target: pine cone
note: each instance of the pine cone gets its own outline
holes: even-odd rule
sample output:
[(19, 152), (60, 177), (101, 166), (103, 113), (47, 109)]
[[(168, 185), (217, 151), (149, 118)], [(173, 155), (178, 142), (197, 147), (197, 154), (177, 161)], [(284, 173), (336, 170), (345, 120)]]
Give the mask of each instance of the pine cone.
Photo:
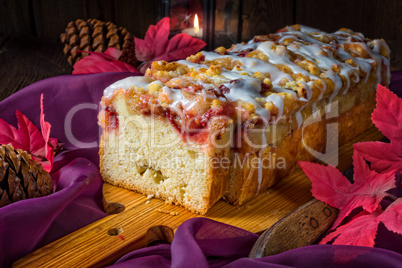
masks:
[(42, 165), (34, 161), (25, 151), (18, 149), (14, 149), (12, 145), (0, 145), (0, 207), (10, 204), (10, 203), (25, 199), (43, 196), (53, 193), (53, 182), (48, 172), (43, 169)]
[(68, 22), (65, 32), (60, 35), (61, 41), (64, 45), (63, 53), (68, 56), (68, 61), (71, 65), (88, 55), (85, 53), (74, 53), (77, 51), (84, 51), (105, 52), (107, 48), (112, 47), (122, 50), (123, 53), (119, 60), (135, 66), (136, 62), (134, 51), (134, 43), (132, 35), (128, 32), (126, 28), (118, 27), (114, 24), (110, 22), (105, 22), (95, 19), (90, 19), (86, 20), (78, 19), (79, 20)]

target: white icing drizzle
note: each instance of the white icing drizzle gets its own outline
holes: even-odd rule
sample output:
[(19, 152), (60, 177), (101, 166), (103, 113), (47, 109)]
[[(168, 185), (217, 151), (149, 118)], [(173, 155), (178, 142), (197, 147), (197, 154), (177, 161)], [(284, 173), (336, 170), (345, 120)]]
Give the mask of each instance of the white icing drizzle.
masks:
[[(202, 53), (205, 57), (206, 60), (212, 61), (216, 59), (225, 58), (230, 57), (234, 61), (239, 61), (242, 65), (242, 70), (240, 71), (236, 70), (236, 67), (229, 72), (225, 72), (224, 75), (233, 77), (233, 73), (247, 72), (250, 74), (257, 72), (266, 73), (270, 73), (272, 83), (274, 87), (282, 88), (278, 84), (281, 79), (285, 78), (289, 80), (289, 81), (293, 81), (293, 78), (289, 74), (281, 72), (275, 65), (269, 62), (265, 62), (261, 60), (253, 58), (234, 56), (236, 55), (220, 55), (216, 53), (212, 52), (207, 52), (203, 51)], [(236, 76), (235, 79), (240, 78), (245, 76)]]
[(295, 39), (296, 37), (294, 35), (288, 34), (285, 33), (278, 41), (278, 43), (282, 44), (286, 39)]
[(262, 164), (262, 156), (267, 146), (268, 146), (267, 141), (265, 129), (261, 131), (262, 138), (261, 136), (262, 143), (262, 147), (258, 152), (258, 186), (256, 194), (257, 196), (260, 191), (262, 183), (263, 168)]
[[(162, 89), (163, 93), (171, 100), (174, 100), (174, 102), (169, 105), (176, 108), (180, 103), (182, 104), (186, 104), (189, 102), (184, 96), (181, 92), (181, 89), (169, 88), (171, 87), (164, 86)], [(184, 108), (184, 105), (183, 106)]]
[(259, 80), (254, 78), (249, 77), (245, 77), (234, 82), (225, 83), (224, 86), (231, 90), (225, 94), (226, 99), (231, 102), (237, 101), (241, 101), (252, 104), (256, 110), (255, 113), (261, 116), (268, 122), (270, 118), (270, 114), (268, 110), (262, 107), (255, 99), (262, 96), (261, 93), (261, 84)]
[[(328, 34), (317, 29), (300, 25), (300, 32), (290, 26), (285, 28), (289, 31), (277, 33), (278, 41), (254, 41), (267, 39), (266, 37), (254, 38), (247, 43), (235, 44), (229, 51), (230, 55), (222, 55), (212, 52), (202, 52), (207, 62), (222, 58), (230, 57), (232, 61), (237, 61), (241, 64), (230, 70), (222, 70), (220, 77), (225, 86), (231, 90), (225, 94), (226, 100), (234, 102), (239, 101), (250, 103), (255, 107), (255, 113), (263, 117), (268, 121), (271, 117), (268, 110), (263, 107), (254, 99), (259, 98), (272, 103), (278, 110), (278, 121), (283, 114), (284, 99), (274, 92), (285, 92), (293, 95), (296, 99), (307, 103), (313, 95), (312, 89), (315, 80), (320, 79), (323, 85), (321, 92), (316, 101), (322, 100), (327, 87), (325, 81), (305, 70), (289, 59), (289, 52), (296, 54), (316, 65), (321, 71), (324, 76), (333, 81), (334, 89), (329, 98), (330, 102), (338, 95), (340, 90), (344, 88), (343, 94), (346, 94), (351, 84), (359, 81), (358, 71), (361, 70), (366, 74), (363, 81), (367, 81), (372, 65), (375, 60), (377, 75), (381, 80), (381, 64), (389, 65), (389, 60), (378, 54), (382, 44), (389, 50), (383, 40), (375, 40), (371, 42), (372, 50), (364, 43), (364, 36), (359, 33), (351, 33), (341, 30), (332, 34)], [(370, 59), (353, 57), (342, 49), (337, 47), (336, 52), (340, 60), (335, 59), (333, 51), (324, 46), (332, 46), (316, 39), (325, 35), (335, 39), (337, 44), (349, 44), (358, 41), (360, 46), (370, 55)], [(308, 78), (310, 82), (298, 81), (306, 91), (306, 98), (300, 97), (292, 90), (284, 88), (279, 85), (284, 78), (289, 82), (294, 82), (292, 76), (279, 70), (275, 65), (283, 65), (289, 67), (295, 74), (299, 73)], [(145, 77), (130, 77), (117, 82), (105, 89), (104, 95), (109, 98), (117, 88), (122, 88), (128, 89), (132, 84), (147, 89), (152, 80)], [(256, 72), (269, 73), (272, 84), (272, 94), (265, 98), (261, 93), (261, 85), (258, 79), (245, 76), (244, 72), (252, 75)], [(191, 105), (178, 89), (164, 90), (171, 101), (171, 106), (176, 106), (180, 103), (185, 107)], [(241, 57), (235, 54), (257, 49), (268, 57), (268, 62), (253, 58)], [(215, 88), (213, 84), (206, 84), (200, 81), (193, 82), (203, 86), (203, 99), (212, 98), (217, 97), (206, 90)], [(209, 65), (193, 63), (187, 60), (179, 60), (178, 64), (183, 64), (196, 71), (202, 68), (208, 69)], [(358, 66), (353, 66), (342, 61), (352, 59)], [(280, 45), (288, 38), (294, 39), (287, 45)], [(333, 65), (340, 69), (339, 74), (332, 70)], [(171, 70), (171, 76), (176, 75)], [(229, 82), (236, 79), (236, 83)], [(158, 80), (153, 83), (162, 83)], [(351, 74), (354, 79), (350, 79)]]
[(254, 42), (254, 39), (251, 39), (248, 43), (244, 44), (245, 43), (240, 43), (233, 45), (231, 49), (229, 51), (232, 53), (239, 53), (250, 50), (255, 50), (258, 44), (259, 43)]
[[(381, 74), (382, 56), (378, 54), (374, 53), (368, 47), (364, 42), (363, 44), (361, 44), (370, 56), (372, 58), (376, 61), (377, 67), (376, 72), (377, 70), (377, 77), (378, 79), (377, 84), (380, 84), (381, 82)], [(376, 41), (373, 41), (373, 45), (375, 42)]]
[(301, 111), (303, 107), (301, 108), (296, 112), (295, 116), (298, 126), (298, 128), (300, 128), (303, 122), (303, 116), (301, 112)]
[(286, 47), (282, 45), (277, 46), (273, 41), (267, 41), (262, 43), (256, 48), (259, 50), (263, 52), (264, 54), (268, 56), (268, 59), (270, 63), (276, 64), (287, 65), (292, 69), (293, 73), (300, 73), (311, 78), (313, 78), (317, 79), (319, 78), (312, 75), (294, 63), (290, 61)]
[(268, 102), (271, 102), (278, 110), (277, 121), (281, 118), (283, 114), (284, 104), (284, 100), (282, 96), (277, 94), (270, 94), (269, 96), (264, 99)]
[(104, 94), (103, 95), (107, 98), (111, 98), (109, 97), (113, 96), (114, 92), (119, 89), (123, 89), (127, 90), (131, 87), (135, 85), (137, 87), (141, 87), (147, 90), (150, 84), (155, 83), (160, 84), (162, 87), (163, 83), (161, 82), (156, 80), (156, 81), (148, 77), (136, 76), (132, 77), (129, 77), (119, 80), (114, 83), (110, 85), (104, 90)]
[[(223, 77), (227, 78), (228, 82), (234, 80), (240, 80), (236, 83), (224, 83), (225, 86), (230, 89), (229, 93), (225, 94), (227, 100), (232, 102), (237, 101), (242, 101), (253, 104), (255, 108), (255, 113), (261, 116), (268, 122), (270, 118), (269, 111), (260, 105), (254, 98), (265, 98), (261, 93), (261, 83), (258, 79), (245, 76), (240, 74), (241, 72), (245, 71), (251, 74), (257, 72), (266, 73), (270, 73), (273, 86), (274, 89), (281, 89), (282, 92), (286, 92), (296, 96), (296, 93), (290, 90), (281, 88), (278, 84), (283, 77), (291, 81), (293, 81), (292, 77), (288, 74), (281, 72), (275, 65), (253, 58), (240, 57), (232, 55), (220, 55), (216, 53), (203, 51), (202, 53), (207, 61), (211, 61), (222, 58), (229, 57), (233, 60), (239, 61), (242, 65), (242, 70), (238, 71), (236, 67), (232, 70), (223, 70), (221, 74)], [(282, 115), (284, 103), (282, 98), (279, 98), (283, 101), (278, 101), (278, 95), (272, 93), (270, 98), (275, 99), (274, 105), (279, 109), (281, 115), (276, 119), (279, 120)], [(194, 63), (187, 61), (179, 61), (178, 63), (183, 64), (195, 70), (202, 68), (208, 68), (207, 65), (194, 64)], [(195, 81), (197, 85), (202, 83)]]
[(180, 61), (176, 61), (180, 64), (181, 64), (185, 65), (191, 69), (198, 70), (202, 68), (206, 68), (206, 69), (210, 68), (208, 66), (204, 64), (200, 64), (194, 63), (190, 61), (186, 60), (178, 60)]
[(306, 33), (313, 33), (311, 32), (319, 33), (323, 33), (323, 32), (315, 28), (303, 25), (299, 25), (300, 27), (300, 31)]

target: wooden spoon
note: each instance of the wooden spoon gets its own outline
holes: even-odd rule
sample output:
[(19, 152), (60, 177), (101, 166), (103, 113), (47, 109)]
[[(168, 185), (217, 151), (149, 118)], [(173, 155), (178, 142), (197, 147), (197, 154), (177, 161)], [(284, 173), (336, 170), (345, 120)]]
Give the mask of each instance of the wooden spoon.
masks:
[(292, 249), (312, 244), (326, 232), (331, 226), (337, 217), (339, 210), (331, 207), (316, 199), (312, 199), (312, 200), (298, 208), (277, 222), (268, 229), (264, 231), (254, 245), (249, 255), (250, 258), (258, 258), (277, 254)]

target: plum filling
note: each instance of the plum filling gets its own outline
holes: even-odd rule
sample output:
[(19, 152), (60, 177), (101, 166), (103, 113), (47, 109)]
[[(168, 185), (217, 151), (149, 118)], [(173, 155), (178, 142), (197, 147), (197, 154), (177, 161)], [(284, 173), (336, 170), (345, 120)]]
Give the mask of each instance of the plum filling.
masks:
[(107, 131), (116, 130), (117, 130), (119, 126), (119, 122), (118, 117), (116, 112), (112, 107), (108, 106), (105, 108), (104, 121), (105, 119), (105, 124)]
[[(250, 117), (249, 111), (235, 102), (228, 101), (225, 95), (230, 93), (230, 88), (225, 85), (222, 85), (216, 88), (205, 89), (200, 85), (195, 85), (188, 87), (183, 87), (181, 90), (186, 99), (182, 102), (166, 105), (163, 101), (167, 99), (167, 96), (146, 94), (137, 94), (129, 91), (125, 92), (128, 106), (146, 116), (167, 120), (182, 137), (183, 141), (201, 143), (208, 143), (208, 139), (213, 136), (214, 131), (224, 131), (227, 126), (236, 121), (239, 126)], [(103, 100), (104, 109), (100, 118), (107, 131), (112, 131), (118, 129), (119, 125), (119, 121), (117, 113), (110, 98)], [(239, 80), (231, 80), (230, 84), (237, 83)], [(212, 120), (216, 117), (220, 118), (217, 120)]]
[(185, 114), (181, 116), (176, 114), (174, 111), (168, 108), (165, 113), (167, 119), (170, 123), (180, 134), (185, 141), (189, 141), (189, 140), (197, 142), (202, 143), (206, 142), (209, 136), (208, 123), (213, 116), (227, 115), (226, 112), (231, 111), (222, 107), (218, 107), (213, 109), (212, 108), (200, 116), (201, 115), (197, 115)]

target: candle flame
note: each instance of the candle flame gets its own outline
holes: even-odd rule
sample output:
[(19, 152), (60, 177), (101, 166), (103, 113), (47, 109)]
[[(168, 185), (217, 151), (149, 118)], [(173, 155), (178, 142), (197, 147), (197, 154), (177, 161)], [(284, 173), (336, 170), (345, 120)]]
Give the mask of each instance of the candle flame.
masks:
[(194, 23), (194, 30), (197, 35), (199, 32), (199, 23), (198, 16), (199, 15), (195, 14)]

